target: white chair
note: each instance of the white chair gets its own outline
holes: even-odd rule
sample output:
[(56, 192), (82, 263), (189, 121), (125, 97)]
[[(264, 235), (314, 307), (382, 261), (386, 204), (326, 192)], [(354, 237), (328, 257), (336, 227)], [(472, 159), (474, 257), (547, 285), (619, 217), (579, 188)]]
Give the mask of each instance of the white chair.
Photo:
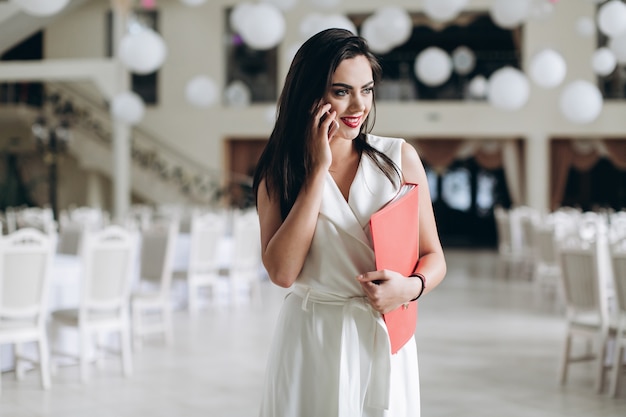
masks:
[(77, 328), (79, 337), (79, 360), (81, 379), (85, 383), (88, 379), (88, 364), (91, 345), (90, 339), (97, 335), (98, 343), (97, 348), (109, 350), (99, 344), (103, 342), (102, 336), (108, 333), (119, 333), (119, 350), (112, 352), (121, 355), (123, 374), (128, 377), (132, 372), (132, 359), (129, 309), (130, 299), (130, 287), (133, 269), (136, 263), (135, 254), (136, 239), (132, 233), (119, 226), (113, 225), (86, 236), (83, 247), (82, 260), (82, 274), (80, 304), (78, 308), (52, 311), (52, 317), (58, 324)]
[(144, 337), (152, 335), (163, 335), (166, 344), (170, 344), (172, 340), (172, 310), (171, 289), (173, 270), (174, 251), (179, 228), (177, 221), (158, 221), (151, 224), (142, 231), (140, 258), (140, 277), (137, 289), (132, 296), (132, 325), (134, 346), (136, 350), (140, 349)]
[(240, 290), (243, 288), (249, 291), (250, 300), (256, 299), (260, 304), (261, 300), (260, 286), (262, 266), (261, 257), (260, 226), (258, 214), (255, 209), (248, 209), (246, 210), (235, 210), (233, 218), (233, 235), (231, 261), (229, 268), (230, 288), (231, 302), (234, 306), (238, 302)]
[(560, 292), (561, 268), (558, 256), (557, 243), (554, 226), (546, 223), (534, 224), (533, 232), (534, 238), (534, 260), (533, 281), (538, 298), (541, 299), (547, 296), (553, 301), (559, 301)]
[(520, 271), (523, 260), (523, 256), (519, 240), (516, 235), (514, 224), (515, 220), (513, 210), (506, 209), (500, 206), (495, 206), (494, 211), (498, 243), (498, 261), (496, 273), (498, 277), (503, 277), (508, 278), (512, 276), (516, 276)]
[[(47, 390), (50, 386), (49, 347), (46, 325), (48, 290), (53, 248), (51, 238), (36, 229), (24, 228), (0, 238), (0, 345), (14, 343), (15, 367), (18, 380), (23, 378), (25, 362), (39, 365), (42, 387)], [(37, 342), (39, 361), (23, 356), (23, 343)]]
[(617, 318), (617, 329), (615, 341), (615, 348), (613, 361), (611, 382), (610, 389), (610, 394), (615, 397), (618, 392), (618, 387), (624, 368), (623, 358), (626, 351), (626, 237), (611, 247), (611, 256), (613, 269), (614, 283), (614, 289), (616, 305), (616, 309), (615, 314)]
[(199, 309), (198, 299), (200, 290), (204, 288), (214, 291), (223, 272), (224, 260), (219, 258), (219, 250), (227, 231), (227, 218), (225, 212), (196, 212), (192, 215), (190, 227), (189, 264), (187, 274), (187, 283), (188, 309), (191, 314), (195, 314)]
[[(559, 254), (563, 292), (566, 305), (567, 328), (560, 372), (560, 383), (565, 385), (568, 368), (571, 363), (582, 361), (596, 361), (596, 367), (595, 386), (599, 394), (603, 389), (606, 372), (605, 362), (609, 337), (615, 333), (615, 326), (611, 324), (607, 304), (602, 299), (604, 292), (600, 287), (600, 279), (598, 275), (597, 246), (596, 242), (583, 241), (578, 239), (569, 239), (561, 244), (559, 248)], [(583, 355), (575, 356), (573, 352), (573, 342), (575, 337), (586, 339), (586, 349)], [(591, 347), (595, 343), (595, 353)]]

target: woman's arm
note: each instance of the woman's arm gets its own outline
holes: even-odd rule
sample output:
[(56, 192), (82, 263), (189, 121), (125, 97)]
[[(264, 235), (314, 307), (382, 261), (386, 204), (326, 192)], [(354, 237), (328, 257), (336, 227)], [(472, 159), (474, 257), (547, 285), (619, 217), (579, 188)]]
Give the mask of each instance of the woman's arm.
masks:
[[(420, 258), (416, 271), (425, 277), (425, 287), (423, 295), (435, 288), (444, 278), (446, 271), (446, 265), (442, 247), (439, 238), (430, 196), (426, 174), (422, 163), (415, 149), (409, 143), (404, 143), (402, 147), (402, 173), (404, 182), (417, 183), (419, 187), (419, 234)], [(368, 272), (357, 277), (373, 307), (379, 312), (384, 313), (391, 311), (420, 294), (422, 285), (419, 278), (407, 278), (397, 272), (384, 270)]]

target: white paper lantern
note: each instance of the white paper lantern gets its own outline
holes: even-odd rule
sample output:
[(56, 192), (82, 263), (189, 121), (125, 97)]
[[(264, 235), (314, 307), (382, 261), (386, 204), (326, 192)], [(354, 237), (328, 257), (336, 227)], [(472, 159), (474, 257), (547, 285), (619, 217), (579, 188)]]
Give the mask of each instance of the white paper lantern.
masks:
[(9, 0), (14, 4), (20, 8), (23, 11), (28, 14), (36, 16), (49, 16), (58, 13), (62, 10), (69, 4), (69, 0)]
[(145, 106), (143, 101), (140, 96), (133, 92), (129, 91), (125, 91), (116, 95), (111, 102), (111, 112), (114, 119), (128, 125), (135, 125), (142, 120), (145, 112)]
[(380, 32), (381, 28), (374, 15), (371, 15), (362, 22), (360, 35), (367, 40), (368, 45), (371, 51), (377, 54), (385, 54), (389, 52), (394, 48), (394, 44), (383, 36)]
[(233, 107), (246, 107), (250, 104), (251, 100), (251, 93), (249, 88), (244, 82), (239, 80), (235, 80), (228, 85), (224, 93), (225, 95), (225, 100), (227, 105)]
[(468, 0), (424, 0), (423, 4), (424, 12), (429, 18), (435, 21), (442, 22), (450, 21), (457, 17), (460, 12), (466, 7)]
[(185, 94), (186, 99), (193, 105), (197, 107), (204, 108), (211, 106), (217, 102), (219, 95), (219, 89), (216, 82), (212, 78), (202, 75), (191, 78), (186, 85)]
[(576, 30), (577, 34), (584, 38), (588, 38), (594, 35), (596, 29), (594, 20), (590, 17), (586, 16), (585, 17), (581, 17), (577, 20), (576, 25)]
[(465, 46), (459, 46), (452, 51), (452, 60), (454, 69), (458, 74), (462, 75), (466, 75), (475, 69), (476, 59), (474, 52), (469, 48)]
[(161, 36), (153, 30), (145, 27), (142, 29), (125, 34), (120, 42), (118, 56), (119, 58), (129, 71), (138, 74), (148, 74), (153, 72), (160, 68), (164, 62), (167, 54), (167, 48)]
[(528, 80), (525, 74), (521, 71), (512, 67), (504, 67), (494, 72), (489, 79), (487, 97), (490, 104), (497, 108), (505, 110), (517, 110), (523, 107), (528, 101), (530, 89)]
[(594, 73), (600, 76), (606, 76), (610, 74), (615, 70), (617, 63), (616, 58), (614, 54), (608, 47), (602, 47), (593, 52), (591, 62)]
[(239, 33), (244, 41), (250, 48), (258, 50), (267, 50), (276, 47), (282, 40), (285, 33), (286, 25), (284, 17), (281, 11), (275, 6), (265, 3), (253, 5), (247, 10), (243, 21), (239, 26)]
[(567, 85), (561, 94), (559, 103), (561, 112), (569, 121), (579, 124), (584, 124), (592, 122), (598, 117), (601, 112), (603, 104), (603, 100), (602, 95), (597, 86), (585, 80), (576, 80)]
[(535, 55), (531, 60), (529, 71), (530, 78), (539, 86), (545, 88), (552, 88), (557, 86), (563, 82), (567, 71), (567, 64), (563, 57), (557, 52), (551, 49), (544, 49)]
[(613, 52), (618, 63), (622, 64), (626, 64), (626, 33), (609, 39), (608, 45), (609, 49)]
[(510, 29), (517, 27), (527, 19), (530, 13), (531, 7), (531, 0), (494, 0), (490, 9), (490, 15), (495, 24), (501, 28)]
[(488, 82), (486, 78), (482, 75), (477, 75), (473, 77), (468, 86), (468, 90), (470, 97), (478, 99), (482, 99), (486, 97), (488, 89)]
[(452, 64), (450, 56), (443, 49), (436, 47), (428, 47), (419, 53), (416, 58), (414, 66), (414, 70), (417, 77), (420, 81), (426, 85), (433, 87), (441, 85), (447, 81), (450, 77), (452, 72)]
[(241, 2), (236, 5), (232, 10), (229, 16), (229, 22), (231, 27), (235, 32), (240, 33), (243, 27), (248, 19), (253, 19), (254, 5), (249, 2)]
[(598, 27), (601, 32), (610, 37), (614, 37), (626, 32), (626, 5), (620, 0), (611, 0), (601, 6), (597, 14)]
[(188, 6), (189, 6), (193, 7), (198, 6), (206, 2), (206, 0), (181, 0), (182, 3)]
[(403, 8), (396, 6), (386, 6), (376, 10), (374, 17), (377, 27), (378, 34), (387, 42), (394, 46), (402, 45), (410, 38), (413, 28), (412, 20), (408, 12)]

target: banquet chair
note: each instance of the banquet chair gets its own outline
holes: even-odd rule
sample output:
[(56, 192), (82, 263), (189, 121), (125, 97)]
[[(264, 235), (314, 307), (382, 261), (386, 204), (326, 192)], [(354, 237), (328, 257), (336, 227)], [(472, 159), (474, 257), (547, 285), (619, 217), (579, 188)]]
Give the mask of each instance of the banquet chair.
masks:
[(613, 269), (615, 301), (617, 325), (617, 329), (616, 333), (610, 390), (609, 391), (612, 396), (617, 396), (619, 382), (625, 369), (623, 359), (626, 352), (626, 237), (611, 246), (611, 257)]
[(516, 276), (520, 271), (523, 263), (523, 255), (520, 243), (514, 232), (515, 215), (513, 210), (499, 206), (495, 206), (494, 211), (498, 243), (498, 260), (496, 273), (498, 277), (503, 277), (508, 278), (512, 276)]
[(556, 236), (554, 226), (549, 224), (535, 224), (533, 229), (534, 241), (534, 259), (533, 282), (538, 298), (541, 299), (547, 296), (556, 300), (560, 294), (560, 281), (561, 267), (559, 263)]
[(178, 222), (162, 220), (151, 223), (141, 233), (140, 270), (138, 288), (131, 296), (132, 324), (133, 344), (136, 350), (140, 349), (144, 337), (162, 334), (167, 345), (172, 342), (172, 311), (171, 288), (173, 273), (174, 249), (179, 229)]
[[(53, 253), (52, 239), (37, 229), (24, 228), (0, 238), (0, 345), (10, 343), (14, 345), (16, 375), (19, 380), (23, 378), (25, 363), (39, 365), (42, 387), (47, 390), (50, 386), (49, 347), (46, 325), (48, 292), (50, 272)], [(39, 361), (23, 356), (23, 344), (35, 341), (38, 345)]]
[(261, 300), (260, 288), (261, 272), (261, 256), (260, 227), (258, 214), (255, 209), (249, 209), (245, 210), (235, 210), (233, 218), (233, 236), (231, 262), (228, 269), (230, 284), (230, 289), (231, 303), (234, 305), (238, 303), (240, 290), (244, 289), (249, 290), (250, 300), (256, 299), (260, 304)]
[[(605, 294), (601, 287), (600, 279), (598, 275), (597, 242), (573, 238), (565, 241), (559, 246), (559, 258), (561, 266), (561, 277), (562, 289), (566, 307), (566, 335), (560, 370), (560, 384), (566, 383), (568, 367), (573, 363), (583, 361), (595, 361), (596, 372), (595, 379), (595, 386), (598, 393), (602, 392), (606, 375), (607, 368), (605, 364), (609, 339), (615, 332), (615, 325), (611, 322), (608, 309), (608, 304), (601, 299)], [(584, 355), (575, 356), (573, 350), (575, 338), (582, 338), (587, 342)], [(595, 352), (591, 349), (595, 343)]]
[(192, 214), (190, 229), (189, 262), (187, 274), (187, 285), (188, 309), (191, 314), (197, 313), (199, 309), (199, 293), (201, 289), (207, 288), (214, 293), (220, 278), (225, 275), (223, 270), (224, 260), (219, 257), (220, 244), (223, 244), (227, 229), (227, 221), (226, 212), (203, 212), (197, 211)]
[[(99, 231), (87, 234), (83, 245), (80, 302), (78, 308), (57, 310), (52, 312), (52, 318), (58, 325), (73, 327), (78, 330), (79, 342), (78, 356), (81, 380), (85, 383), (88, 379), (88, 356), (90, 352), (90, 339), (97, 335), (96, 355), (101, 354), (106, 350), (121, 356), (123, 374), (128, 377), (132, 372), (131, 344), (129, 308), (130, 300), (130, 287), (133, 269), (136, 263), (135, 256), (136, 239), (133, 233), (116, 225), (111, 225)], [(120, 351), (114, 351), (101, 345), (103, 335), (116, 332), (119, 336)]]

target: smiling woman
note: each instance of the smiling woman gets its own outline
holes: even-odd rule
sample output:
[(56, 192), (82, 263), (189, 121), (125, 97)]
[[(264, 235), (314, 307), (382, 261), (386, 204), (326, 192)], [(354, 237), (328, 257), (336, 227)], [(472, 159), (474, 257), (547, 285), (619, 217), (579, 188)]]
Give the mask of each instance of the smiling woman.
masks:
[(260, 222), (263, 261), (272, 283), (292, 290), (283, 305), (267, 367), (267, 377), (262, 399), (261, 416), (294, 415), (419, 417), (420, 401), (416, 343), (413, 337), (392, 356), (387, 327), (382, 315), (413, 301), (435, 288), (445, 276), (446, 267), (427, 186), (420, 188), (418, 215), (419, 231), (419, 261), (409, 276), (390, 270), (377, 270), (369, 223), (371, 215), (393, 199), (404, 182), (428, 184), (424, 168), (414, 148), (402, 139), (376, 136), (370, 133), (374, 119), (374, 87), (381, 77), (379, 64), (363, 39), (344, 29), (328, 29), (313, 36), (298, 50), (289, 69), (279, 103), (278, 117), (255, 173), (254, 187)]

